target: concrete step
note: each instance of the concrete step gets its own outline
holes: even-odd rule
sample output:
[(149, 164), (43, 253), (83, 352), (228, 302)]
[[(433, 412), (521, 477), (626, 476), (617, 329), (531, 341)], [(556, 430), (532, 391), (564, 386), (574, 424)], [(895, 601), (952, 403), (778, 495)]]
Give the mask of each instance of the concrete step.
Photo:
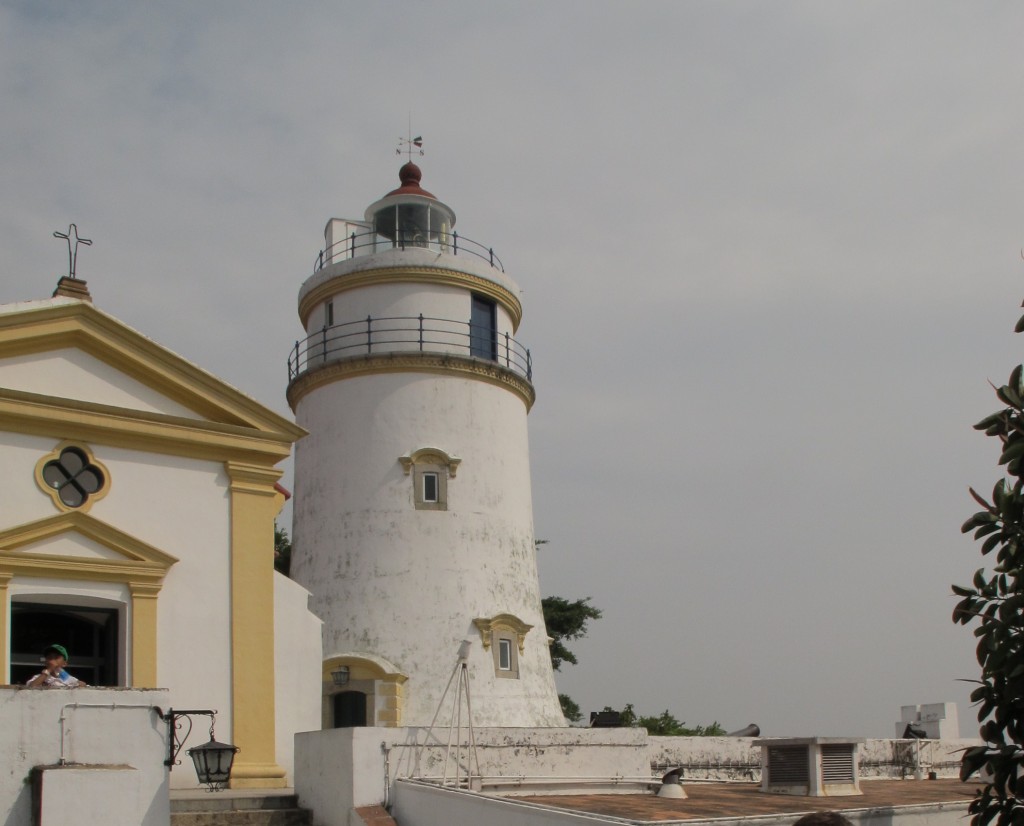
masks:
[(231, 790), (220, 792), (205, 792), (172, 790), (170, 804), (170, 826), (312, 826), (312, 812), (298, 807), (296, 796), (289, 790), (278, 790), (266, 792)]

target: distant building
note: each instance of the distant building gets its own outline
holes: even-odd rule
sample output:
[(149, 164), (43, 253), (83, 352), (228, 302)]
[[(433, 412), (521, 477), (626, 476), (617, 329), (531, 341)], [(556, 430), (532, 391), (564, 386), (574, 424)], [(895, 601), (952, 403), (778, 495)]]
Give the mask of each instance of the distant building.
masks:
[(919, 705), (901, 706), (901, 719), (895, 725), (895, 737), (900, 738), (911, 736), (920, 737), (907, 728), (923, 733), (923, 738), (953, 740), (959, 738), (959, 729), (957, 703), (948, 702)]
[(533, 528), (527, 414), (534, 401), (531, 354), (514, 337), (522, 315), (520, 291), (491, 250), (456, 234), (454, 211), (420, 186), (421, 170), (410, 161), (400, 171), (401, 186), (370, 206), (362, 221), (331, 219), (326, 226), (326, 248), (299, 294), (299, 315), (307, 335), (291, 355), (288, 398), (300, 426), (310, 434), (296, 446), (292, 576), (313, 593), (312, 608), (324, 621), (323, 726), (429, 726), (452, 678), (461, 647), (467, 654), (474, 722), (478, 726), (566, 726), (556, 691), (541, 606)]

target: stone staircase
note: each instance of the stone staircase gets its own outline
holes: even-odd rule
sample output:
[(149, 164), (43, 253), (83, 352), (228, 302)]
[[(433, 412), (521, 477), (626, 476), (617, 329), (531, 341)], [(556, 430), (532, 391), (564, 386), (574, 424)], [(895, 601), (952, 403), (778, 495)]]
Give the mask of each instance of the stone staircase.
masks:
[(170, 826), (313, 826), (312, 812), (298, 807), (297, 798), (291, 789), (273, 790), (274, 791), (234, 790), (212, 792), (189, 790), (172, 790), (170, 797)]

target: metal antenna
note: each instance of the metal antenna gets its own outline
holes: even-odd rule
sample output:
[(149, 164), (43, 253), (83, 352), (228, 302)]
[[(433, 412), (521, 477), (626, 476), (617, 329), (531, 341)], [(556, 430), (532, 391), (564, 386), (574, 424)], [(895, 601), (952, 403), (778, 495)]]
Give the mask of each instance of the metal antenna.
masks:
[[(53, 232), (54, 237), (60, 238), (66, 240), (68, 245), (69, 261), (69, 277), (76, 280), (76, 268), (78, 245), (83, 244), (88, 246), (93, 244), (92, 240), (78, 237), (77, 225), (73, 223), (69, 225), (68, 233), (61, 233), (57, 231)], [(74, 243), (72, 246), (72, 239)]]
[(420, 156), (424, 156), (424, 150), (422, 149), (423, 141), (422, 136), (412, 137), (411, 120), (411, 112), (409, 117), (408, 138), (399, 137), (398, 142), (398, 146), (396, 149), (396, 154), (402, 154), (404, 151), (408, 156), (410, 163), (413, 153), (418, 150)]
[[(455, 750), (454, 765), (455, 776), (453, 782), (456, 787), (472, 788), (473, 770), (475, 764), (477, 778), (481, 776), (473, 726), (468, 670), (467, 666), (471, 641), (463, 640), (459, 648), (457, 662), (429, 727), (423, 744), (417, 747), (413, 775), (419, 777), (423, 749), (430, 743), (432, 734), (453, 682), (457, 683), (449, 725), (448, 739), (441, 781), (441, 786), (447, 786), (449, 765), (452, 761), (453, 745)], [(466, 707), (466, 728), (468, 732), (468, 742), (464, 749), (462, 737), (462, 713), (463, 699)], [(465, 781), (461, 780), (463, 767), (465, 771)]]

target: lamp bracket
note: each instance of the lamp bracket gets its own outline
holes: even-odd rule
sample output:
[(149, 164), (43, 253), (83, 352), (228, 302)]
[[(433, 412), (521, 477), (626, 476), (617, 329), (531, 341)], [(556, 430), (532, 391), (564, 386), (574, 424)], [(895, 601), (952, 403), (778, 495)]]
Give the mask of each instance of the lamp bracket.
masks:
[[(161, 714), (162, 719), (168, 724), (168, 755), (163, 764), (172, 769), (174, 765), (181, 764), (177, 757), (192, 731), (192, 715), (210, 716), (210, 734), (213, 739), (216, 710), (197, 710), (193, 709), (177, 710), (170, 708), (165, 714)], [(183, 718), (188, 724), (183, 736), (181, 732), (184, 727)]]

